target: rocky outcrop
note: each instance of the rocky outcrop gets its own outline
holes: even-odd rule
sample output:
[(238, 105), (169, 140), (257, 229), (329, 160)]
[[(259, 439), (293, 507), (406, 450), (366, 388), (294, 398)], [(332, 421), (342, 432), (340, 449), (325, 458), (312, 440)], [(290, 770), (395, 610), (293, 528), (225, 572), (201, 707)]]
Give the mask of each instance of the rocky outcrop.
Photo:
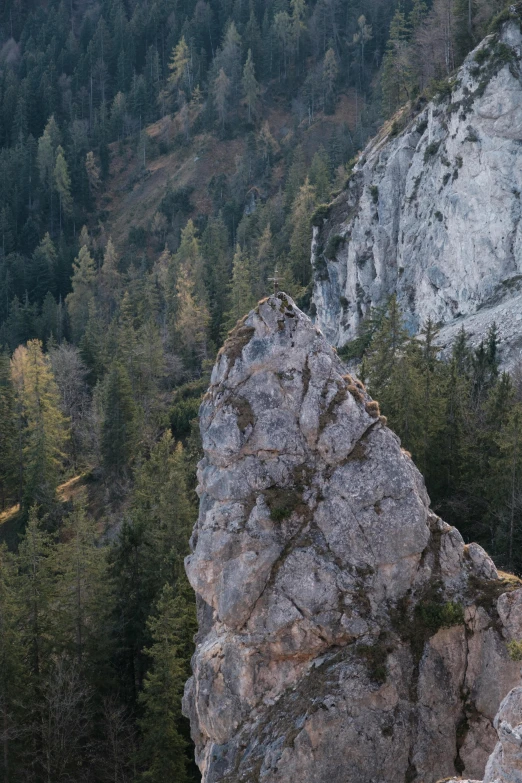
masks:
[(405, 783), (430, 783), (458, 772), (479, 778), (496, 740), (492, 722), (502, 698), (519, 679), (519, 667), (507, 655), (506, 640), (522, 638), (522, 593), (517, 582), (501, 579), (488, 555), (476, 544), (465, 546), (460, 534), (432, 513), (422, 478), (359, 381), (351, 377), (321, 333), (288, 297), (281, 293), (264, 301), (234, 329), (219, 356), (199, 416), (205, 456), (198, 467), (200, 510), (185, 568), (198, 600), (199, 626), (192, 678), (187, 685), (183, 707), (190, 719), (204, 783)]
[[(515, 687), (503, 700), (494, 721), (494, 726), (498, 736), (498, 741), (494, 750), (487, 763), (483, 783), (520, 783), (522, 779), (522, 687)], [(464, 780), (460, 778), (448, 781), (447, 783), (481, 783), (480, 781)]]
[(317, 323), (331, 343), (341, 346), (356, 336), (358, 324), (371, 307), (379, 306), (395, 291), (413, 333), (428, 317), (450, 327), (440, 335), (442, 343), (449, 342), (462, 324), (472, 334), (472, 343), (478, 343), (494, 320), (500, 329), (505, 364), (512, 364), (522, 345), (522, 227), (522, 86), (520, 76), (522, 37), (517, 11), (499, 33), (488, 37), (470, 54), (457, 75), (437, 98), (411, 117), (406, 112), (383, 130), (364, 150), (345, 189), (329, 207), (318, 210), (311, 257), (315, 271), (314, 304)]

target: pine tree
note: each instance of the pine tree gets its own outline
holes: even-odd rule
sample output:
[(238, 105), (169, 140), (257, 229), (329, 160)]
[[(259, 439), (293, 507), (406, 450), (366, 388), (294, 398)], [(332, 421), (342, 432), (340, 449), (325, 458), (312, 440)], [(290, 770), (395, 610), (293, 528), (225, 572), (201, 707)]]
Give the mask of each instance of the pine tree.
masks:
[(62, 219), (64, 214), (68, 215), (72, 210), (71, 182), (63, 148), (59, 146), (56, 153), (56, 161), (54, 169), (54, 184), (59, 196), (59, 206), (60, 232), (62, 229)]
[(255, 77), (255, 69), (251, 49), (249, 49), (247, 59), (243, 71), (243, 77), (242, 82), (244, 95), (248, 109), (248, 121), (250, 122), (254, 113), (255, 115), (257, 99), (259, 92), (259, 86)]
[(456, 53), (458, 62), (461, 62), (468, 53), (477, 43), (474, 23), (478, 8), (478, 4), (477, 0), (455, 0), (455, 8), (454, 12), (455, 20), (455, 28), (454, 33)]
[(132, 518), (138, 524), (142, 524), (146, 527), (150, 555), (155, 560), (150, 569), (152, 577), (159, 582), (157, 590), (167, 581), (172, 583), (179, 579), (183, 569), (183, 558), (188, 552), (188, 542), (194, 522), (195, 514), (188, 497), (186, 469), (184, 453), (181, 444), (175, 445), (171, 434), (168, 430), (153, 448), (150, 457), (137, 471), (132, 510)]
[(32, 257), (31, 264), (31, 283), (30, 294), (32, 300), (40, 303), (44, 300), (46, 293), (55, 291), (55, 284), (57, 268), (57, 254), (55, 246), (51, 239), (50, 234), (47, 232), (35, 250)]
[(100, 172), (95, 160), (93, 151), (89, 151), (86, 156), (85, 163), (85, 168), (90, 190), (93, 197), (98, 192), (100, 185)]
[(323, 94), (324, 96), (323, 101), (325, 109), (328, 113), (333, 113), (335, 109), (335, 85), (338, 75), (338, 67), (337, 58), (334, 50), (331, 46), (325, 54), (322, 70)]
[(1, 779), (7, 783), (14, 783), (17, 778), (17, 753), (21, 744), (18, 738), (23, 734), (24, 720), (28, 717), (24, 709), (24, 704), (28, 680), (21, 629), (21, 623), (24, 607), (20, 604), (16, 559), (7, 549), (5, 544), (0, 544), (0, 731), (2, 750), (0, 757)]
[(499, 449), (498, 457), (493, 461), (493, 472), (495, 477), (497, 490), (502, 490), (493, 501), (494, 513), (501, 519), (500, 532), (495, 543), (497, 551), (502, 553), (502, 558), (510, 572), (519, 569), (522, 562), (519, 552), (522, 539), (522, 408), (520, 404), (514, 405), (497, 437), (497, 445)]
[(446, 378), (446, 365), (438, 360), (439, 349), (436, 342), (439, 331), (432, 320), (430, 317), (421, 330), (422, 335), (419, 368), (421, 411), (420, 423), (421, 439), (416, 456), (417, 465), (430, 484), (434, 483), (440, 472), (441, 439), (445, 428)]
[(208, 292), (211, 321), (210, 332), (211, 337), (215, 344), (220, 344), (222, 321), (228, 302), (228, 288), (231, 270), (231, 255), (229, 247), (227, 229), (220, 213), (217, 218), (210, 218), (202, 236), (202, 255), (205, 259), (206, 282), (205, 286)]
[(292, 280), (299, 286), (307, 286), (311, 279), (312, 270), (310, 259), (311, 225), (310, 219), (317, 202), (315, 190), (307, 178), (298, 193), (293, 204), (289, 221), (291, 226), (289, 261)]
[(330, 166), (330, 162), (328, 154), (322, 145), (319, 150), (314, 155), (311, 164), (309, 174), (310, 183), (314, 188), (318, 201), (326, 204), (330, 199), (331, 183)]
[(68, 435), (68, 423), (61, 412), (59, 394), (48, 357), (44, 356), (41, 343), (37, 340), (31, 340), (24, 346), (17, 348), (11, 361), (11, 372), (18, 403), (23, 461), (23, 504), (26, 509), (35, 504), (44, 508), (50, 508), (53, 503), (63, 461), (63, 451)]
[(44, 532), (35, 506), (30, 511), (25, 533), (19, 547), (17, 562), (19, 571), (18, 592), (20, 602), (24, 609), (21, 624), (21, 640), (24, 653), (24, 662), (28, 675), (26, 682), (27, 688), (27, 713), (25, 717), (26, 725), (31, 726), (31, 733), (25, 745), (24, 754), (29, 766), (36, 772), (36, 778), (45, 780), (50, 778), (46, 775), (45, 706), (45, 691), (54, 655), (54, 624), (56, 617), (56, 594), (52, 568), (52, 542), (48, 533)]
[(119, 475), (125, 474), (132, 459), (135, 455), (135, 448), (137, 444), (136, 418), (137, 412), (128, 375), (122, 364), (114, 363), (109, 372), (105, 381), (102, 428), (101, 433), (101, 452), (104, 467), (107, 473)]
[(228, 100), (231, 87), (231, 83), (223, 68), (221, 68), (214, 82), (214, 102), (222, 130), (224, 129), (228, 108)]
[(58, 545), (54, 556), (56, 572), (60, 575), (57, 584), (60, 612), (60, 620), (56, 635), (60, 647), (68, 657), (75, 660), (80, 672), (88, 672), (91, 681), (99, 683), (109, 659), (107, 632), (111, 609), (111, 593), (108, 578), (106, 553), (103, 547), (98, 546), (95, 521), (87, 515), (87, 497), (84, 490), (74, 498), (73, 509), (66, 519), (63, 529), (64, 542)]
[(96, 273), (94, 262), (86, 244), (82, 244), (78, 256), (74, 261), (72, 281), (72, 292), (67, 295), (66, 303), (71, 323), (72, 334), (75, 342), (79, 343), (85, 331), (89, 315), (89, 309), (94, 297)]
[(180, 731), (180, 703), (187, 670), (180, 655), (180, 612), (184, 607), (171, 586), (166, 585), (160, 597), (154, 614), (149, 621), (149, 627), (152, 638), (152, 645), (146, 650), (151, 660), (151, 668), (146, 677), (140, 700), (144, 710), (144, 717), (139, 721), (143, 734), (142, 758), (147, 767), (142, 779), (153, 783), (162, 783), (166, 780), (174, 780), (178, 783), (184, 783), (188, 780), (187, 767), (186, 743)]
[(383, 63), (383, 75), (382, 80), (383, 98), (388, 116), (394, 113), (396, 109), (408, 100), (411, 92), (413, 75), (410, 60), (410, 54), (408, 44), (410, 32), (405, 16), (400, 6), (396, 11), (391, 23), (388, 41)]
[(234, 327), (237, 321), (247, 313), (255, 305), (256, 301), (253, 293), (251, 265), (250, 260), (246, 253), (242, 250), (238, 244), (233, 258), (232, 271), (232, 278), (229, 291), (229, 300), (230, 306), (225, 316), (224, 325), (225, 332)]
[(105, 322), (108, 324), (111, 320), (116, 310), (117, 303), (121, 294), (121, 288), (122, 284), (121, 277), (118, 267), (118, 257), (112, 239), (109, 237), (104, 254), (103, 263), (100, 271), (99, 282), (100, 297), (102, 301), (102, 308)]

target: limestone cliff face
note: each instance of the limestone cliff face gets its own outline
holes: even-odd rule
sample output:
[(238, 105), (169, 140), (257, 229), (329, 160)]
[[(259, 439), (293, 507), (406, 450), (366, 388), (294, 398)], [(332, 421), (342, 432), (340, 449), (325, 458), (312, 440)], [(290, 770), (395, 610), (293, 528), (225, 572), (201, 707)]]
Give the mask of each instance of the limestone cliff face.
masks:
[(405, 783), (429, 783), (457, 772), (480, 778), (496, 739), (492, 722), (503, 696), (518, 682), (519, 668), (507, 655), (506, 640), (522, 638), (522, 590), (500, 578), (487, 554), (476, 544), (465, 546), (459, 533), (431, 512), (422, 477), (358, 381), (351, 378), (321, 333), (282, 292), (261, 303), (231, 334), (217, 361), (199, 417), (205, 455), (199, 466), (200, 513), (185, 568), (199, 600), (199, 635), (184, 703), (191, 723), (204, 783)]
[(468, 57), (448, 91), (409, 120), (400, 134), (393, 136), (389, 126), (364, 150), (347, 186), (314, 229), (312, 260), (315, 270), (314, 302), (319, 326), (332, 344), (342, 345), (355, 337), (358, 323), (371, 306), (379, 306), (395, 291), (413, 332), (429, 317), (450, 327), (440, 337), (447, 342), (463, 324), (477, 343), (494, 319), (499, 326), (508, 365), (522, 346), (522, 225), (522, 86), (520, 78), (521, 32), (519, 19), (506, 23), (500, 34), (488, 37)]

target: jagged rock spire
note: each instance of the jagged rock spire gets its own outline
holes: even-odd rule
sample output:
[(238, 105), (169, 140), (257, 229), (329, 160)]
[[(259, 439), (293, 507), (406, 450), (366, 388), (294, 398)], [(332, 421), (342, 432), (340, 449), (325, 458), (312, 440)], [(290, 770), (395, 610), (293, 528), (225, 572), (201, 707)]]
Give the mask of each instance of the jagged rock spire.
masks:
[(200, 513), (185, 568), (198, 597), (200, 631), (185, 699), (204, 783), (286, 783), (293, 779), (317, 783), (432, 782), (455, 773), (481, 774), (495, 738), (491, 722), (503, 696), (518, 681), (518, 666), (509, 660), (504, 640), (522, 633), (518, 591), (502, 597), (502, 623), (497, 608), (497, 596), (513, 586), (501, 581), (491, 560), (476, 543), (466, 547), (459, 534), (430, 511), (423, 479), (359, 381), (348, 375), (336, 352), (288, 296), (280, 292), (261, 302), (231, 333), (217, 360), (199, 416), (205, 455), (199, 466)]

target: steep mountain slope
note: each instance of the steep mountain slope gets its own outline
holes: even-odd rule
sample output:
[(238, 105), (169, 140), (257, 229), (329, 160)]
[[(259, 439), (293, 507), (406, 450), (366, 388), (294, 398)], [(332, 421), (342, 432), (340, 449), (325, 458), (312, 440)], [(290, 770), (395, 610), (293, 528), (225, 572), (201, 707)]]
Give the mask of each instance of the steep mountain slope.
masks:
[(199, 634), (185, 700), (204, 783), (281, 783), (300, 779), (309, 783), (430, 783), (457, 772), (479, 777), (495, 742), (492, 721), (502, 698), (519, 680), (519, 666), (509, 659), (506, 642), (522, 637), (522, 591), (517, 580), (500, 579), (490, 557), (476, 544), (465, 545), (459, 533), (431, 512), (423, 479), (359, 381), (353, 381), (324, 337), (284, 293), (261, 302), (233, 331), (217, 361), (199, 416), (205, 456), (199, 466), (200, 515), (192, 538), (193, 554), (186, 559), (187, 574), (199, 601)]
[[(522, 190), (522, 87), (520, 79), (521, 34), (519, 13), (514, 11), (499, 33), (488, 36), (466, 60), (456, 76), (437, 97), (408, 122), (399, 135), (393, 135), (402, 119), (388, 125), (363, 151), (345, 191), (316, 219), (312, 252), (315, 275), (314, 300), (318, 325), (333, 344), (342, 345), (356, 336), (357, 326), (371, 308), (382, 304), (391, 293), (396, 292), (411, 329), (416, 332), (428, 317), (444, 324), (463, 325), (479, 340), (495, 319), (507, 349), (504, 361), (510, 363), (521, 339), (517, 326), (522, 320), (521, 194)], [(451, 327), (441, 337), (443, 342), (455, 334)]]

